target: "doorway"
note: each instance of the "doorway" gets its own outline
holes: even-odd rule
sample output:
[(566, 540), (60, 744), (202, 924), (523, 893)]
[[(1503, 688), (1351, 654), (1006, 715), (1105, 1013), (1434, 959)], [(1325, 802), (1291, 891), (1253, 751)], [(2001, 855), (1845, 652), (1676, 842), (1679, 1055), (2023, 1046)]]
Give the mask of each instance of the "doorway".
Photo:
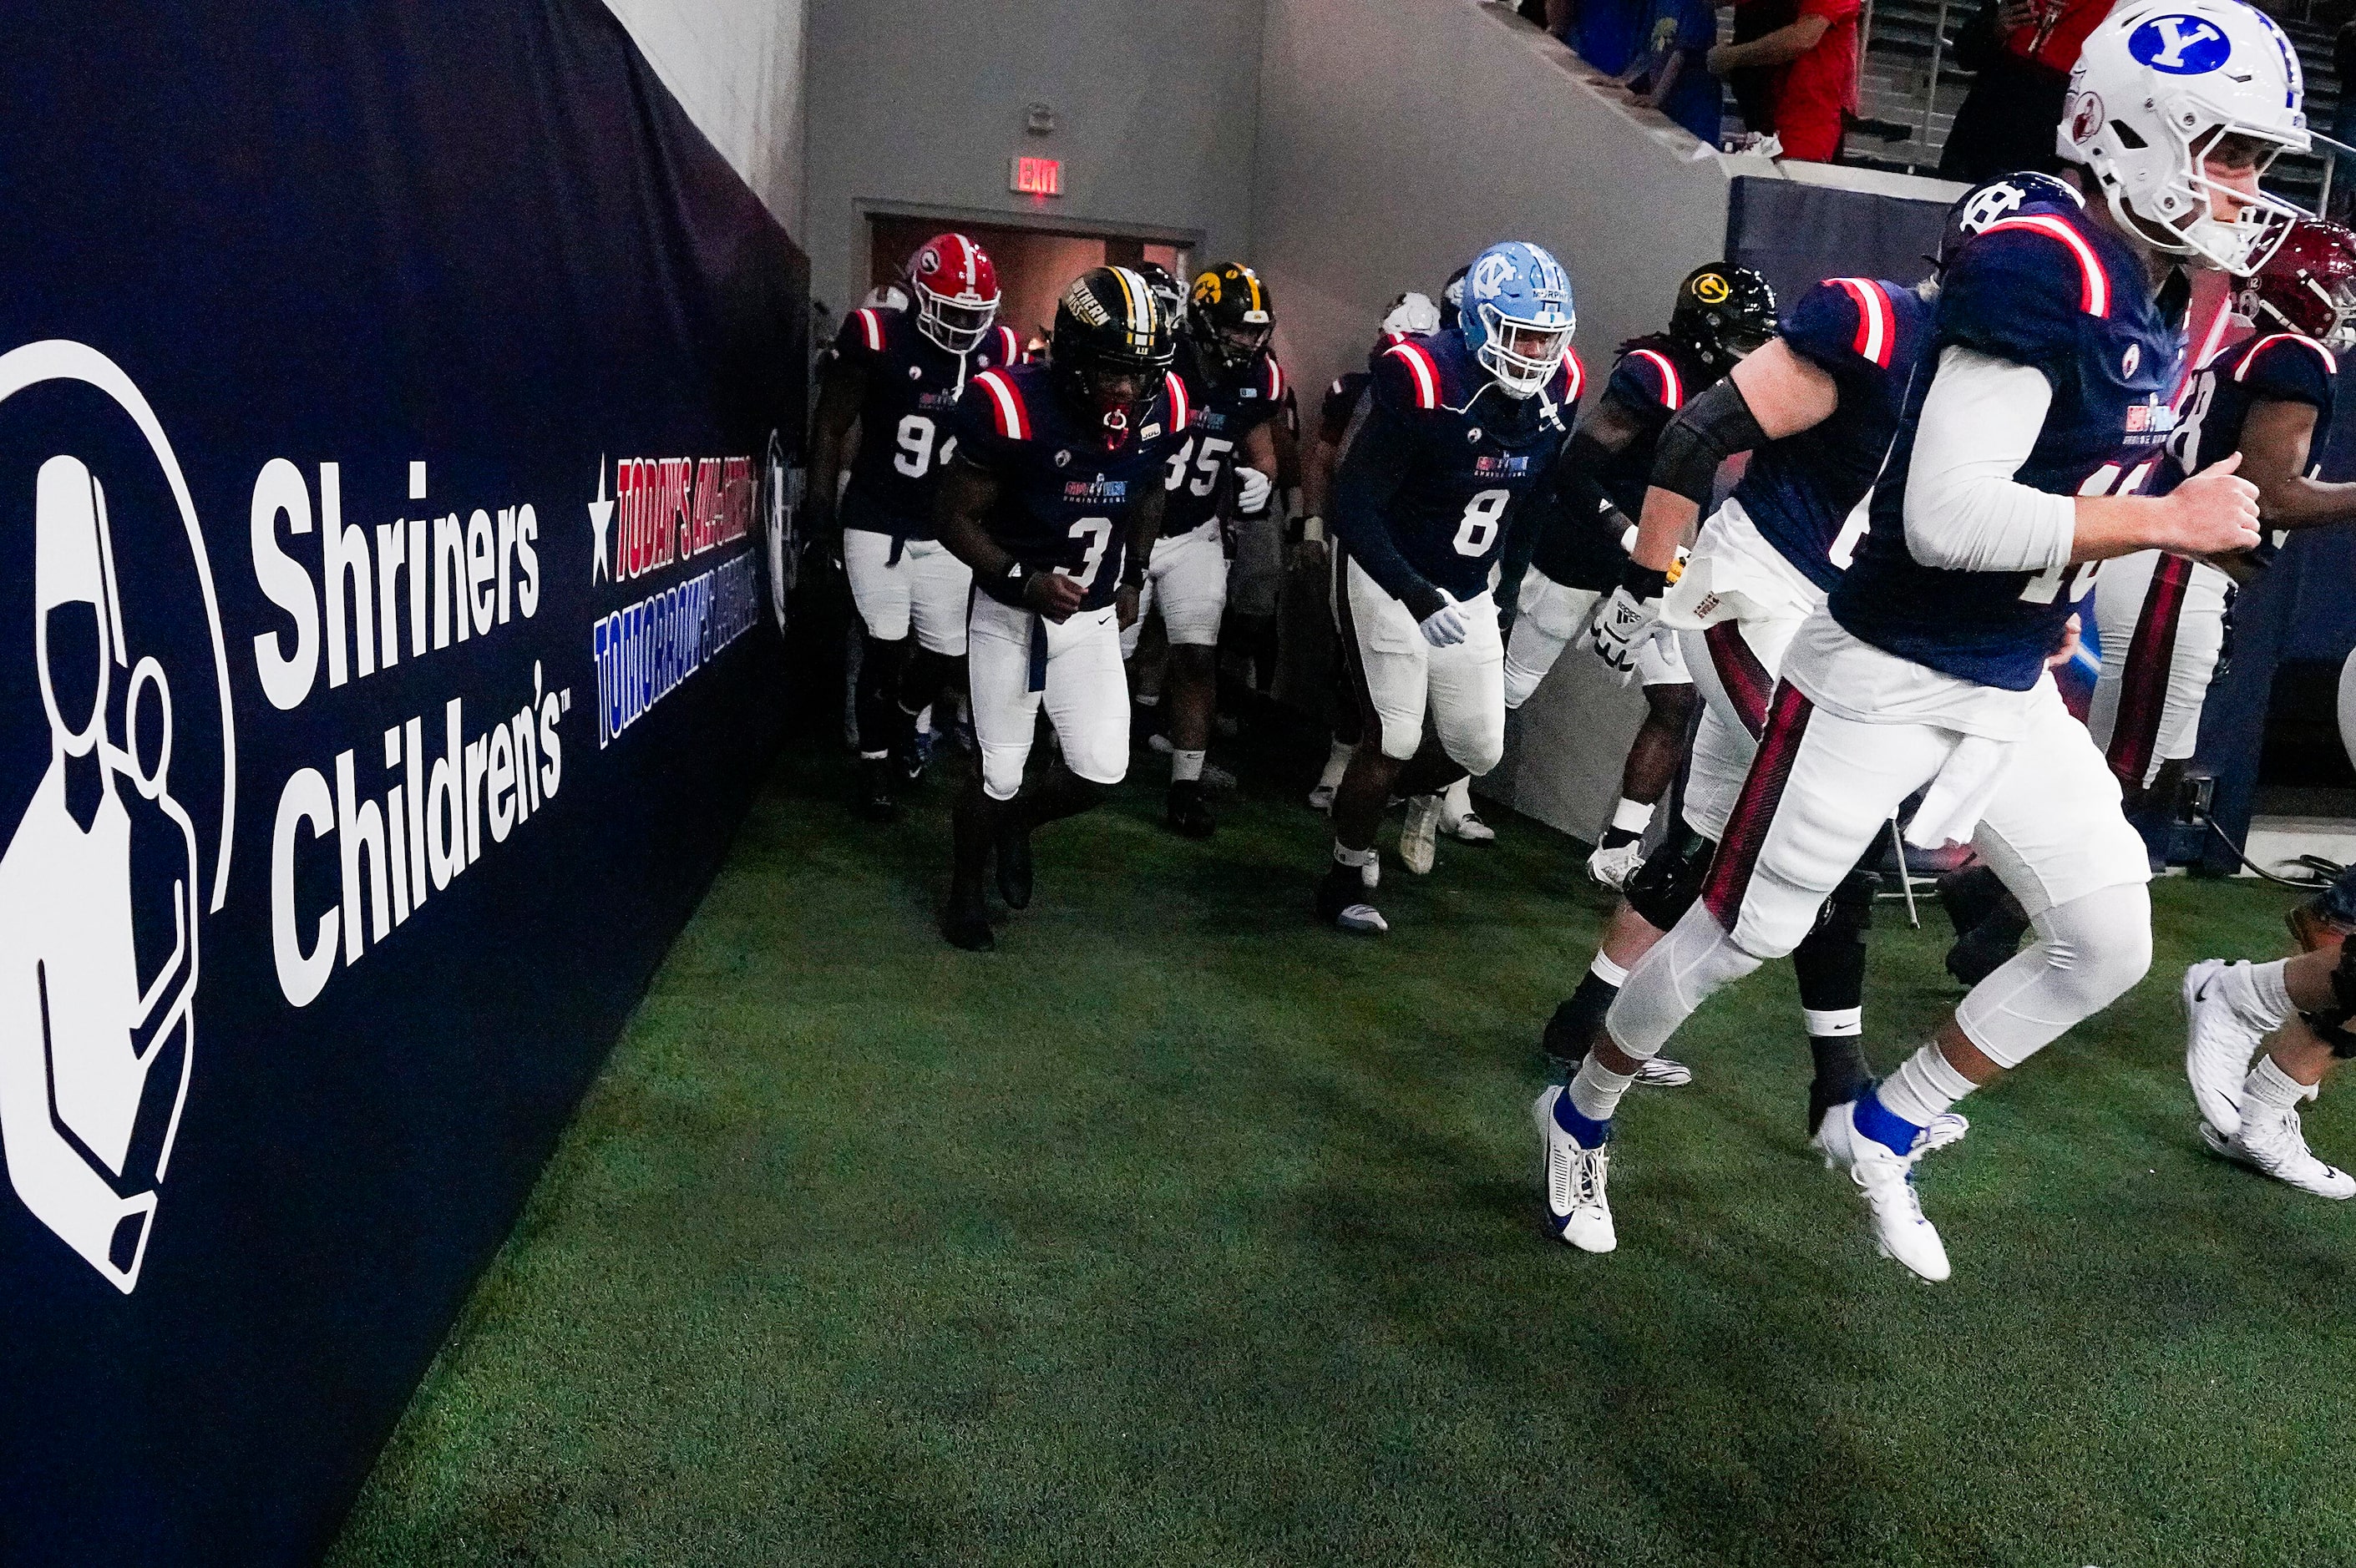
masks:
[(964, 233), (989, 253), (997, 272), (1002, 296), (998, 320), (1014, 329), (1029, 350), (1044, 346), (1062, 290), (1079, 273), (1098, 265), (1133, 265), (1151, 260), (1185, 281), (1188, 252), (1183, 247), (1158, 240), (1046, 229), (877, 214), (870, 216), (871, 237), (868, 283), (873, 288), (895, 282), (915, 250), (935, 235), (950, 230)]

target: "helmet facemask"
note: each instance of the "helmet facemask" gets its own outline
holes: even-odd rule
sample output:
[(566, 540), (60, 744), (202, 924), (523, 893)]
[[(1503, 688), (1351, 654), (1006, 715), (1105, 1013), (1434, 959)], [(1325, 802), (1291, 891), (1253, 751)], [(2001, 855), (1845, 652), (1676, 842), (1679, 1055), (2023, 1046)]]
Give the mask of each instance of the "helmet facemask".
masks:
[(953, 299), (932, 289), (920, 281), (912, 282), (918, 302), (918, 330), (926, 338), (950, 354), (968, 355), (980, 346), (994, 322), (1001, 296), (994, 294), (984, 301)]
[(1505, 315), (1494, 302), (1482, 302), (1477, 308), (1482, 333), (1475, 357), (1509, 396), (1523, 400), (1539, 391), (1558, 370), (1575, 331), (1575, 321), (1554, 325)]
[[(2122, 226), (2169, 254), (2197, 256), (2229, 273), (2244, 277), (2259, 270), (2303, 212), (2298, 208), (2254, 188), (2286, 144), (2271, 133), (2231, 122), (2207, 122), (2194, 104), (2182, 102), (2165, 119), (2165, 126), (2174, 144), (2173, 148), (2129, 147), (2126, 155), (2104, 159), (2094, 166)], [(2254, 175), (2247, 187), (2212, 173), (2211, 160), (2222, 155), (2228, 166), (2251, 167)], [(2110, 137), (2123, 144), (2138, 138), (2133, 129), (2115, 120), (2109, 128)], [(2230, 219), (2216, 216), (2221, 208), (2233, 214)]]

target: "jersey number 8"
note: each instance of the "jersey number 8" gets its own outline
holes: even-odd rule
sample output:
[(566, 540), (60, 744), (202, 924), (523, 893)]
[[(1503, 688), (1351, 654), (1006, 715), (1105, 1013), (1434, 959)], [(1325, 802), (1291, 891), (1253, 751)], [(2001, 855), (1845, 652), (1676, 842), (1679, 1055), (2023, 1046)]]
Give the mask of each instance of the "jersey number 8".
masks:
[(1487, 553), (1496, 539), (1503, 514), (1511, 501), (1511, 492), (1504, 487), (1479, 492), (1468, 503), (1453, 541), (1454, 548), (1461, 555), (1478, 557)]

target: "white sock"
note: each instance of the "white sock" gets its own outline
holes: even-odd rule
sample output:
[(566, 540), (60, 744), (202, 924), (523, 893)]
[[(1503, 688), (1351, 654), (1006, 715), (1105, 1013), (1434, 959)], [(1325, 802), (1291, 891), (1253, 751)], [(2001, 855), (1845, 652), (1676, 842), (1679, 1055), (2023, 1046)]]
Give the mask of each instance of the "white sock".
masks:
[(1885, 1109), (1917, 1127), (1927, 1127), (1935, 1117), (1972, 1091), (1974, 1084), (1947, 1061), (1934, 1041), (1921, 1048), (1877, 1087), (1876, 1095)]
[(2316, 1092), (2314, 1086), (2302, 1084), (2285, 1072), (2270, 1055), (2264, 1055), (2247, 1075), (2243, 1088), (2246, 1101), (2283, 1110), (2291, 1109)]
[(2241, 972), (2248, 985), (2248, 992), (2237, 1000), (2252, 1021), (2262, 1024), (2262, 1032), (2271, 1032), (2285, 1026), (2295, 1008), (2286, 988), (2286, 959), (2264, 964), (2237, 963), (2231, 969)]
[(1451, 820), (1459, 820), (1474, 813), (1470, 794), (1470, 780), (1467, 776), (1457, 779), (1445, 792), (1444, 809), (1446, 816)]
[(862, 761), (873, 761), (888, 759), (892, 754), (889, 750), (868, 751), (862, 750), (860, 753)]
[(1158, 707), (1162, 695), (1157, 691), (1139, 691), (1132, 699), (1137, 707), (1151, 709)]
[(1622, 797), (1617, 802), (1611, 825), (1613, 829), (1641, 835), (1647, 829), (1655, 809), (1655, 805), (1637, 802)]
[(1596, 1053), (1590, 1051), (1581, 1062), (1568, 1087), (1569, 1095), (1580, 1115), (1593, 1121), (1603, 1122), (1611, 1120), (1622, 1097), (1633, 1082), (1633, 1075), (1613, 1072), (1601, 1065)]
[(1197, 781), (1201, 778), (1206, 755), (1205, 750), (1180, 750), (1173, 748), (1172, 756), (1172, 778), (1173, 782)]
[(1355, 750), (1355, 746), (1337, 740), (1332, 742), (1328, 759), (1320, 778), (1320, 787), (1328, 788), (1337, 787)]
[(1333, 844), (1332, 852), (1334, 862), (1340, 865), (1363, 869), (1377, 860), (1377, 851), (1372, 847), (1362, 849), (1354, 849), (1342, 845), (1338, 840)]
[(1615, 988), (1624, 986), (1629, 971), (1599, 948), (1590, 964), (1590, 973)]

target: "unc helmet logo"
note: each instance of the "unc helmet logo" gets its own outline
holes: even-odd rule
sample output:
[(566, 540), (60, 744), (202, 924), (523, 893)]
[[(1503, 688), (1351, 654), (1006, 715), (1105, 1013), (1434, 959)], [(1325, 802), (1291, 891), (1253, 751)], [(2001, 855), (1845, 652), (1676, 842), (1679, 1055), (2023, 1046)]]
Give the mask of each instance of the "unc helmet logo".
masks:
[(2173, 75), (2197, 75), (2214, 71), (2225, 63), (2231, 53), (2231, 45), (2224, 32), (2213, 23), (2199, 17), (2169, 14), (2144, 23), (2129, 37), (2128, 48), (2133, 58), (2156, 70)]
[(1492, 299), (1521, 275), (1511, 256), (1494, 251), (1482, 257), (1468, 279), (1471, 291), (1476, 299)]
[[(136, 1288), (192, 1074), (201, 916), (223, 906), (234, 816), (235, 732), (224, 640), (209, 560), (186, 480), (153, 409), (117, 365), (82, 344), (51, 339), (0, 355), (0, 484), (27, 501), (32, 538), (12, 541), (33, 564), (32, 624), (0, 630), (16, 640), (11, 665), (37, 677), (0, 700), (0, 1147), (12, 1189), (29, 1212), (122, 1294)], [(78, 431), (68, 450), (41, 420), (71, 409)], [(93, 419), (93, 390), (113, 406)]]

